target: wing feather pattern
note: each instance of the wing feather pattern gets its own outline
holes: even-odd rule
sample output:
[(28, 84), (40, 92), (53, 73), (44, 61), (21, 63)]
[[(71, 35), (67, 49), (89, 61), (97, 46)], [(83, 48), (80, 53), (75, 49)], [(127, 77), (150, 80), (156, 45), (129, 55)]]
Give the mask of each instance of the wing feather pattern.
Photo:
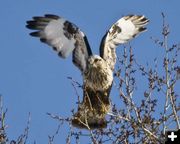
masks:
[(27, 21), (27, 23), (26, 27), (35, 31), (30, 33), (31, 36), (38, 37), (40, 38), (40, 41), (45, 43), (52, 47), (58, 54), (60, 57), (65, 58), (72, 52), (73, 52), (73, 62), (82, 72), (85, 70), (86, 66), (86, 62), (88, 58), (92, 53), (89, 44), (85, 35), (84, 34), (77, 26), (61, 17), (55, 15), (49, 14), (45, 14), (47, 15), (33, 17), (33, 20)]
[(118, 20), (115, 24), (113, 24), (109, 30), (104, 36), (101, 42), (100, 49), (100, 55), (103, 59), (107, 61), (108, 65), (110, 66), (112, 70), (114, 70), (114, 66), (116, 62), (116, 47), (120, 44), (126, 43), (127, 42), (135, 37), (146, 30), (145, 25), (148, 24), (149, 20), (144, 16), (140, 15), (127, 15)]

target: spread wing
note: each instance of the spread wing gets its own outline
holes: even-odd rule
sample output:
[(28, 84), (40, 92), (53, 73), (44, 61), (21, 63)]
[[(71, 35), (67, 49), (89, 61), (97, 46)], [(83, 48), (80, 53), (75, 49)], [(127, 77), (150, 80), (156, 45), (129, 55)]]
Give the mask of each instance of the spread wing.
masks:
[(27, 21), (27, 23), (26, 27), (30, 29), (35, 30), (37, 30), (29, 34), (35, 37), (39, 37), (41, 42), (43, 42), (51, 46), (57, 52), (60, 57), (65, 58), (73, 51), (73, 63), (83, 72), (86, 68), (86, 62), (88, 58), (92, 53), (86, 37), (84, 34), (77, 26), (61, 17), (55, 15), (49, 14), (47, 14), (43, 17), (33, 17), (33, 20)]
[(118, 20), (115, 24), (113, 24), (109, 30), (104, 36), (101, 42), (100, 49), (100, 55), (108, 64), (111, 68), (113, 70), (114, 70), (114, 66), (116, 62), (116, 50), (115, 52), (116, 47), (120, 44), (126, 43), (127, 42), (142, 32), (143, 32), (147, 29), (144, 27), (149, 21), (145, 16), (137, 15), (127, 15)]

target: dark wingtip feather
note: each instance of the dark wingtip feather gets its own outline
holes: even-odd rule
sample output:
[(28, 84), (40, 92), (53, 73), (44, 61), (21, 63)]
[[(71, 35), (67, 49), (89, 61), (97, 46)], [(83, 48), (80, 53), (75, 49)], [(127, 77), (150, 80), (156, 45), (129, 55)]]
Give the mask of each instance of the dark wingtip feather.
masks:
[(40, 38), (40, 41), (44, 43), (47, 43), (47, 39), (43, 38)]
[(32, 20), (26, 21), (26, 25), (27, 23), (26, 28), (31, 29), (35, 29), (36, 23), (35, 25), (35, 21)]
[(45, 14), (44, 16), (47, 18), (55, 19), (59, 19), (60, 17), (56, 15), (52, 14)]
[(26, 28), (31, 29), (33, 29), (31, 24), (27, 24), (26, 27)]
[(33, 16), (32, 18), (35, 20), (40, 20), (44, 18), (45, 17), (39, 16)]
[(66, 55), (61, 52), (63, 51), (58, 51), (58, 56), (64, 59), (67, 57)]
[(145, 18), (141, 19), (141, 23), (145, 24), (144, 25), (148, 24), (150, 20), (148, 18), (144, 17)]
[(148, 20), (145, 16), (142, 20), (141, 18), (142, 23), (144, 21), (149, 22), (149, 18)]
[(34, 32), (31, 32), (30, 35), (34, 37), (40, 37), (40, 32), (38, 31)]
[(46, 17), (38, 16), (34, 16), (33, 19), (35, 22), (46, 22), (47, 23), (51, 20), (53, 19), (51, 19)]
[(148, 29), (144, 27), (140, 27), (138, 30), (140, 31), (138, 32), (142, 32), (147, 30)]
[(33, 24), (29, 24), (25, 26), (29, 29), (36, 30), (43, 30), (44, 28), (44, 26)]
[(146, 20), (148, 24), (150, 21), (147, 17)]
[(34, 22), (33, 20), (30, 20), (26, 21), (26, 24), (30, 24)]

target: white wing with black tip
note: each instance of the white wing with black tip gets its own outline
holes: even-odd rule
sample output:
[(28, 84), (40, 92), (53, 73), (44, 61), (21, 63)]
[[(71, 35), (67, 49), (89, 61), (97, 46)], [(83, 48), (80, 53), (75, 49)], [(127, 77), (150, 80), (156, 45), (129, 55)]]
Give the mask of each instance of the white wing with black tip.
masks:
[(86, 37), (84, 34), (77, 26), (61, 17), (55, 15), (49, 14), (47, 14), (43, 17), (33, 17), (33, 20), (27, 21), (27, 23), (26, 27), (33, 30), (37, 30), (36, 31), (29, 34), (32, 36), (39, 37), (41, 41), (51, 46), (57, 52), (60, 57), (65, 58), (73, 51), (73, 63), (82, 71), (84, 71), (86, 67), (86, 63), (87, 59), (92, 53), (90, 48)]
[(118, 20), (115, 24), (113, 24), (109, 30), (105, 35), (102, 40), (100, 47), (100, 55), (108, 64), (111, 68), (113, 70), (114, 70), (114, 66), (116, 62), (116, 47), (120, 44), (126, 43), (127, 42), (142, 32), (143, 32), (147, 29), (144, 27), (149, 21), (145, 16), (139, 15), (127, 15)]

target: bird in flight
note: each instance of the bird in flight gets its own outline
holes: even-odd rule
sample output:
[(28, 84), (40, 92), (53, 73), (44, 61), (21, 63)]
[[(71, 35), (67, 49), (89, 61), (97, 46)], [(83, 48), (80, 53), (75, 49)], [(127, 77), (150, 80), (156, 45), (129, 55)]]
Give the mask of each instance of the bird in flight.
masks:
[(32, 20), (27, 21), (26, 27), (35, 31), (31, 32), (30, 35), (36, 37), (40, 38), (40, 41), (47, 44), (53, 48), (58, 54), (61, 58), (65, 58), (72, 53), (72, 61), (77, 68), (81, 71), (83, 79), (83, 98), (82, 102), (78, 106), (78, 110), (73, 116), (72, 121), (72, 125), (79, 128), (93, 129), (104, 128), (108, 125), (105, 117), (110, 110), (110, 101), (109, 97), (113, 81), (113, 73), (116, 61), (116, 48), (121, 44), (127, 43), (127, 42), (146, 30), (145, 24), (146, 26), (149, 21), (145, 16), (141, 15), (128, 15), (121, 18), (115, 23), (111, 27), (105, 34), (101, 41), (99, 50), (100, 54), (95, 56), (92, 52), (86, 36), (76, 25), (65, 19), (56, 15), (50, 14), (46, 14), (43, 16), (36, 16), (32, 18)]

